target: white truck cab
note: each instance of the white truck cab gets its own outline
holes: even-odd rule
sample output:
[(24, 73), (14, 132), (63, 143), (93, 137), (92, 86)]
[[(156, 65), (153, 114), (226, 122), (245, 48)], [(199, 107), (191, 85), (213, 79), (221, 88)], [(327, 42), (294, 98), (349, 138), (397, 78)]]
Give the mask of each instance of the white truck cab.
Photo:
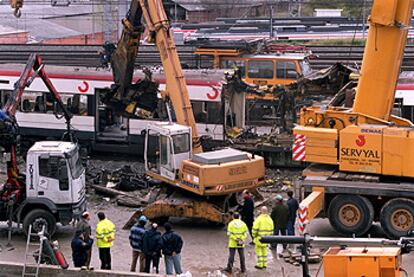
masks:
[[(146, 130), (145, 149), (145, 167), (146, 171), (153, 171), (159, 174), (163, 177), (173, 181), (176, 179), (176, 174), (181, 165), (181, 161), (191, 159), (192, 155), (192, 135), (191, 128), (180, 124), (167, 122), (154, 122), (149, 124)], [(156, 160), (151, 162), (148, 157), (148, 153), (150, 150), (150, 140), (154, 139), (158, 141), (155, 144), (159, 146), (156, 150)]]
[(50, 234), (55, 231), (56, 221), (66, 225), (75, 218), (79, 218), (86, 208), (85, 183), (85, 172), (80, 159), (77, 145), (71, 142), (53, 141), (36, 142), (28, 151), (26, 161), (26, 196), (18, 208), (18, 222), (23, 221), (24, 229), (32, 224), (35, 231), (43, 224), (47, 225)]

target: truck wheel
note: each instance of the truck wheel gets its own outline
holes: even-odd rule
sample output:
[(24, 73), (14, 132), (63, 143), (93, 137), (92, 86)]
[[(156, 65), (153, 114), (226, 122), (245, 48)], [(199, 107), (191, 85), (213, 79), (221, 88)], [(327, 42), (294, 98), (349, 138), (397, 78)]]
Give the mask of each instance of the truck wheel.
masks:
[(364, 234), (368, 231), (372, 224), (374, 216), (374, 209), (372, 203), (366, 198), (361, 196), (347, 195), (337, 195), (331, 202), (329, 206), (328, 213), (330, 223), (336, 231), (344, 235), (355, 235), (359, 236)]
[(31, 211), (24, 217), (23, 224), (24, 231), (27, 235), (28, 234), (29, 226), (32, 225), (32, 233), (36, 233), (41, 231), (44, 224), (46, 226), (46, 230), (50, 236), (51, 237), (55, 233), (56, 229), (56, 220), (54, 216), (49, 212), (45, 210), (40, 209), (36, 209)]
[(401, 198), (397, 198), (389, 201), (383, 206), (380, 212), (380, 221), (382, 228), (387, 236), (391, 239), (397, 239), (403, 236), (407, 236), (409, 231), (413, 229), (414, 223), (414, 201), (409, 199)]

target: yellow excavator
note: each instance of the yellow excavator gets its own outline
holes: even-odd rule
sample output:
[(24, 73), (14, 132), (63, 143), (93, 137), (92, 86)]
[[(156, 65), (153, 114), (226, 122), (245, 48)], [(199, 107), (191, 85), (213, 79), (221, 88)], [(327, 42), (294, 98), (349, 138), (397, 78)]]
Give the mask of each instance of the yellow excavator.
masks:
[(166, 82), (166, 89), (160, 93), (166, 105), (169, 121), (165, 122), (154, 122), (148, 125), (145, 132), (145, 160), (146, 174), (152, 178), (170, 186), (170, 193), (168, 198), (154, 202), (143, 211), (149, 219), (173, 217), (185, 217), (206, 219), (213, 222), (224, 223), (227, 219), (226, 213), (229, 209), (234, 195), (245, 190), (254, 190), (264, 183), (265, 170), (264, 161), (262, 157), (230, 148), (203, 153), (201, 143), (199, 138), (186, 84), (167, 16), (161, 1), (151, 0), (137, 0), (132, 2), (126, 18), (122, 21), (124, 28), (121, 38), (113, 52), (106, 55), (110, 60), (118, 90), (112, 95), (120, 101), (125, 103), (129, 101), (129, 87), (136, 55), (140, 39), (144, 29), (141, 25), (142, 16), (149, 34), (147, 39), (149, 43), (154, 43), (159, 50)]
[(368, 232), (374, 221), (379, 221), (385, 234), (391, 238), (397, 238), (405, 235), (414, 228), (414, 169), (412, 165), (414, 160), (414, 125), (409, 121), (391, 114), (393, 108), (396, 87), (413, 10), (413, 0), (374, 0), (369, 21), (370, 26), (364, 54), (360, 77), (356, 92), (355, 100), (352, 108), (333, 107), (307, 107), (302, 109), (299, 124), (294, 130), (295, 142), (293, 148), (293, 159), (314, 163), (303, 172), (304, 178), (299, 187), (306, 197), (301, 203), (299, 218), (300, 224), (307, 223), (315, 217), (323, 214), (328, 217), (332, 226), (343, 235), (362, 235)]

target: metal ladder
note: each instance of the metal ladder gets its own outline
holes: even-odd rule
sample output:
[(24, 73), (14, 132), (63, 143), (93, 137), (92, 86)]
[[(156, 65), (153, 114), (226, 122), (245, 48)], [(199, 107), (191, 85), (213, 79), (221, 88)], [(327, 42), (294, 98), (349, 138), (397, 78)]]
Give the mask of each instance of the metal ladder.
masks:
[[(44, 224), (42, 227), (42, 231), (36, 234), (37, 233), (32, 233), (32, 225), (30, 225), (28, 231), (28, 233), (25, 254), (25, 259), (23, 267), (22, 276), (22, 277), (29, 276), (38, 277), (39, 275), (39, 269), (42, 255), (43, 247), (43, 241), (44, 241), (46, 237), (44, 236), (45, 232), (45, 228)], [(28, 257), (29, 257), (33, 258), (33, 254), (31, 250), (30, 252), (31, 247), (29, 246), (37, 246), (39, 251), (39, 256), (37, 262), (38, 263), (30, 263)], [(38, 237), (39, 239), (39, 243), (33, 243), (32, 240), (33, 237)], [(35, 271), (32, 270), (35, 269)]]

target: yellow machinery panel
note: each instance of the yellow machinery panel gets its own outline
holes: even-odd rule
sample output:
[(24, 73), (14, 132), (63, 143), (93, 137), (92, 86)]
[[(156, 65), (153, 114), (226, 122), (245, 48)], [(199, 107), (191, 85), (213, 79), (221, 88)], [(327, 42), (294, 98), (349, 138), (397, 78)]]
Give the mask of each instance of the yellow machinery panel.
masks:
[(381, 174), (382, 172), (382, 141), (383, 137), (382, 134), (386, 126), (376, 125), (352, 125), (340, 131), (340, 152), (339, 150), (340, 160), (339, 167), (341, 171), (364, 172), (368, 173)]
[(294, 144), (292, 149), (293, 155), (293, 159), (299, 161), (316, 162), (336, 165), (338, 161), (338, 152), (337, 148), (338, 142), (338, 129), (320, 128), (299, 126), (294, 128)]
[(327, 277), (358, 277), (362, 276), (367, 277), (400, 277), (401, 254), (399, 247), (354, 247), (342, 249), (338, 247), (332, 247), (328, 249), (323, 258), (324, 262), (324, 275)]
[(183, 175), (180, 186), (186, 186), (186, 189), (201, 195), (226, 195), (233, 192), (238, 192), (244, 189), (252, 189), (257, 187), (264, 183), (265, 170), (264, 159), (257, 155), (253, 158), (250, 154), (250, 159), (246, 160), (241, 160), (233, 162), (228, 162), (220, 164), (201, 164), (188, 160), (183, 160), (181, 171)]

